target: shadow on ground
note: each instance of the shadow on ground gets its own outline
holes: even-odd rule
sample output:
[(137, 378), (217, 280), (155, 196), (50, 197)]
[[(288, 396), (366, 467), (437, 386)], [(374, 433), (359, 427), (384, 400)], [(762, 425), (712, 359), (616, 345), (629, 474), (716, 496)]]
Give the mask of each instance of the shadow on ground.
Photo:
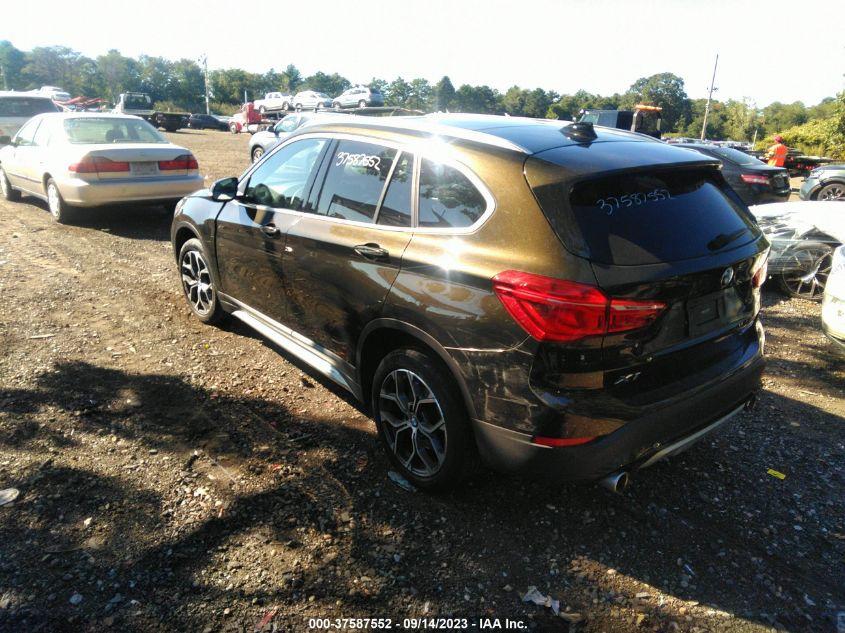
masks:
[[(632, 594), (644, 586), (727, 612), (738, 627), (743, 620), (788, 628), (831, 630), (831, 604), (843, 604), (842, 561), (841, 519), (827, 514), (844, 482), (840, 454), (823, 440), (841, 429), (841, 421), (816, 408), (766, 392), (756, 413), (747, 415), (725, 433), (670, 462), (641, 473), (628, 493), (617, 497), (594, 487), (481, 473), (452, 495), (432, 496), (400, 490), (385, 478), (386, 465), (372, 432), (297, 415), (273, 400), (222, 397), (172, 376), (127, 373), (83, 363), (65, 363), (42, 375), (32, 389), (0, 392), (0, 441), (27, 463), (16, 475), (22, 499), (0, 511), (0, 630), (97, 631), (109, 626), (125, 631), (225, 629), (248, 630), (271, 605), (281, 606), (273, 622), (304, 631), (307, 615), (416, 616), (425, 602), (438, 614), (516, 616), (535, 612), (538, 630), (566, 630), (566, 624), (520, 602), (515, 592), (534, 584), (588, 616), (588, 629), (605, 630), (632, 624), (595, 606), (618, 599), (607, 586), (611, 576), (629, 579)], [(641, 607), (651, 622), (663, 622), (666, 608), (652, 600)], [(767, 475), (767, 467), (787, 473), (785, 481)], [(74, 592), (83, 597), (78, 607), (68, 603)]]

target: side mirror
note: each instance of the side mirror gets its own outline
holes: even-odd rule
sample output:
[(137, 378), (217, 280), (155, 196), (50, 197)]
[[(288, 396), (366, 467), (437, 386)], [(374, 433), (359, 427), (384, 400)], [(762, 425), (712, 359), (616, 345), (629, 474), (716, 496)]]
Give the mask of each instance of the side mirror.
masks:
[(0, 136), (0, 145), (10, 145), (12, 144), (11, 139), (11, 137), (7, 135), (4, 135)]
[(212, 199), (216, 201), (226, 201), (234, 199), (237, 195), (239, 182), (237, 177), (229, 177), (218, 180), (214, 182), (211, 189), (212, 195)]

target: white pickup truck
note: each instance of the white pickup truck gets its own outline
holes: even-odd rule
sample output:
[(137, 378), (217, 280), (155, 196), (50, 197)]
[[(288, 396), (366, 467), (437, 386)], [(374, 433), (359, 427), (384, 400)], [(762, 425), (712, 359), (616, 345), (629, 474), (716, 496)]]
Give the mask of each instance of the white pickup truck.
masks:
[(254, 101), (254, 106), (256, 110), (263, 115), (268, 112), (286, 111), (291, 108), (292, 100), (292, 96), (279, 92), (271, 92), (266, 94), (263, 99), (258, 99)]

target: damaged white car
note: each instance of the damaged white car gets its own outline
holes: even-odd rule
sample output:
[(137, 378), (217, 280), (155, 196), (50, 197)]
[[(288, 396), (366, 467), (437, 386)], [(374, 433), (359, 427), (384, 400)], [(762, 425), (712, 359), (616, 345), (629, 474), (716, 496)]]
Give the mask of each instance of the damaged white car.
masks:
[(768, 274), (783, 292), (790, 296), (817, 301), (821, 301), (831, 272), (834, 250), (845, 242), (845, 213), (840, 202), (812, 201), (797, 201), (753, 206), (749, 208), (772, 246), (768, 264)]

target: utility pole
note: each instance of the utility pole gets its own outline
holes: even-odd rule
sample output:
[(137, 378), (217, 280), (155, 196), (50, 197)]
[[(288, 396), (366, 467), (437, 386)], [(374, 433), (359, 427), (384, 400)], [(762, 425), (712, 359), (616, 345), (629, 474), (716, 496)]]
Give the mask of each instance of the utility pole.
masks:
[(708, 98), (706, 103), (704, 117), (700, 139), (704, 141), (706, 134), (706, 128), (713, 91), (716, 90), (715, 85), (715, 79), (719, 56), (717, 53), (709, 89)]
[(204, 77), (205, 92), (205, 96), (206, 114), (210, 114), (209, 88), (208, 71), (207, 58), (207, 54), (202, 54), (201, 61), (203, 65)]

